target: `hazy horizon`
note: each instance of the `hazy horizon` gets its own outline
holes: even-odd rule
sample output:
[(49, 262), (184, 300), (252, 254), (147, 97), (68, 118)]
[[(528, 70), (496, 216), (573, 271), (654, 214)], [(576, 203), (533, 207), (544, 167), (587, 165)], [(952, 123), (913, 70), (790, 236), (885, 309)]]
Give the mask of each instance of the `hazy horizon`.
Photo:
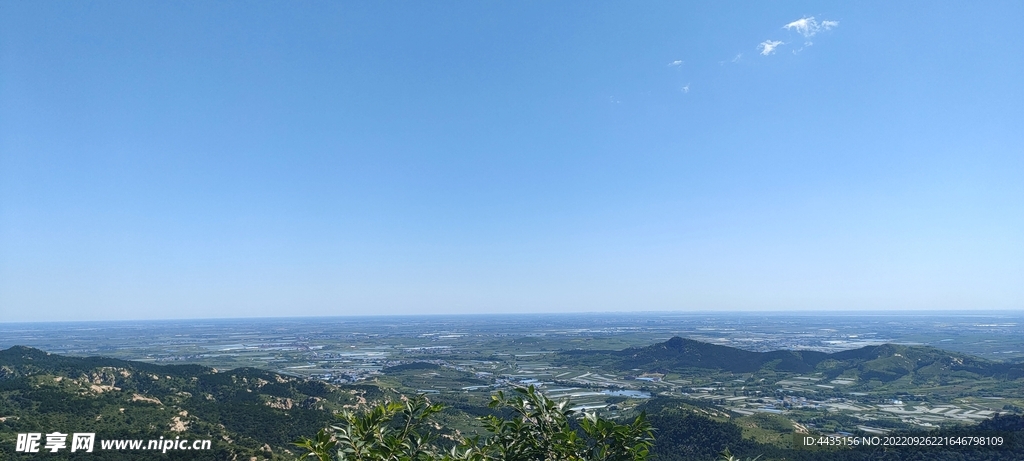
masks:
[(1024, 307), (1024, 65), (1021, 2), (970, 4), (817, 4), (690, 5), (667, 2), (616, 5), (520, 3), (454, 4), (15, 2), (0, 0), (0, 293), (0, 322), (309, 317), (361, 315), (676, 312), (1020, 312)]
[(1024, 315), (1023, 309), (970, 310), (966, 311), (953, 309), (943, 310), (922, 310), (901, 311), (881, 310), (872, 311), (840, 310), (824, 312), (811, 310), (699, 310), (675, 311), (667, 310), (649, 311), (639, 310), (605, 311), (484, 312), (462, 313), (429, 313), (363, 314), (313, 315), (278, 315), (256, 316), (214, 317), (199, 317), (97, 318), (62, 320), (0, 320), (0, 325), (8, 326), (38, 324), (86, 324), (90, 323), (177, 322), (204, 321), (214, 322), (225, 321), (310, 321), (318, 319), (337, 320), (351, 319), (356, 320), (421, 318), (432, 319), (478, 317), (519, 317), (542, 316), (571, 317), (606, 317), (625, 316), (655, 318), (659, 317), (724, 316), (765, 316), (826, 318), (833, 317), (1004, 317), (1016, 318)]

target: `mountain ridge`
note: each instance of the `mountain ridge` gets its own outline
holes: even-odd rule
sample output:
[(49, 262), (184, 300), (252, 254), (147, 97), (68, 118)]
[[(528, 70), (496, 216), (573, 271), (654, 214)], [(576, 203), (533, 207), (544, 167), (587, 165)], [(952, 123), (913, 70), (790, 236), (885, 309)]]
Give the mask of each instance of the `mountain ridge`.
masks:
[(676, 336), (664, 342), (646, 346), (629, 348), (617, 351), (563, 351), (559, 355), (568, 362), (605, 360), (622, 370), (637, 369), (666, 372), (688, 368), (714, 369), (739, 373), (750, 373), (766, 369), (794, 373), (823, 372), (826, 376), (835, 377), (854, 371), (865, 379), (877, 379), (884, 382), (895, 380), (910, 374), (926, 378), (944, 375), (973, 375), (1013, 380), (1024, 377), (1024, 364), (994, 361), (928, 346), (912, 346), (893, 344), (884, 344), (831, 353), (806, 350), (780, 350), (765, 352), (749, 351), (733, 347), (713, 344)]
[[(294, 377), (259, 369), (246, 367), (223, 371), (200, 365), (164, 365), (102, 357), (80, 357), (59, 355), (24, 346), (15, 346), (0, 351), (0, 442), (0, 459), (23, 459), (11, 451), (15, 433), (88, 430), (111, 439), (155, 439), (179, 434), (192, 439), (208, 439), (214, 441), (210, 451), (188, 453), (187, 459), (217, 460), (230, 459), (294, 459), (290, 442), (303, 435), (312, 434), (333, 421), (333, 413), (364, 398), (377, 395), (380, 391), (372, 386), (336, 386), (320, 381)], [(126, 453), (112, 451), (94, 453), (94, 459), (124, 459)]]

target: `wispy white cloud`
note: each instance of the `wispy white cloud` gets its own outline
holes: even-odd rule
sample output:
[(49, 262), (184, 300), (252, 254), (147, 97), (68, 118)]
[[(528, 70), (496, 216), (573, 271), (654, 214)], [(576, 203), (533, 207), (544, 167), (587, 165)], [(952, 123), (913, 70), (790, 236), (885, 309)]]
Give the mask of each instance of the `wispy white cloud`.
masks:
[(685, 62), (681, 60), (675, 60), (668, 64), (669, 67), (673, 67), (682, 65)]
[(760, 54), (766, 56), (774, 53), (777, 47), (785, 43), (781, 41), (777, 41), (767, 40), (759, 44), (758, 50), (760, 50)]
[[(813, 36), (817, 31), (815, 30), (817, 25), (813, 17), (808, 18), (804, 18), (794, 21), (783, 26), (786, 30), (794, 30), (806, 37)], [(812, 23), (816, 27), (812, 28)]]
[(793, 54), (798, 54), (806, 48), (813, 46), (813, 42), (809, 41), (805, 41), (803, 45), (798, 49), (792, 51)]
[(739, 53), (733, 58), (728, 60), (724, 60), (718, 61), (719, 65), (723, 65), (727, 63), (736, 63), (740, 61), (743, 55), (743, 53)]
[(824, 20), (820, 23), (813, 17), (805, 17), (787, 24), (782, 27), (785, 29), (795, 31), (807, 38), (813, 37), (815, 35), (820, 31), (826, 31), (839, 26), (839, 21)]

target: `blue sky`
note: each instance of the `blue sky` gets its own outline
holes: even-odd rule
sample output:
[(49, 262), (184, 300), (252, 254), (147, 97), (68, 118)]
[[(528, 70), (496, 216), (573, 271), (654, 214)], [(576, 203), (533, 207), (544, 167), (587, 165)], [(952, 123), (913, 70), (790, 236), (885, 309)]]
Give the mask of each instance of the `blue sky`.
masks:
[(431, 313), (748, 310), (977, 310), (1024, 309), (1024, 38), (1022, 2), (888, 2), (731, 4), (535, 2), (20, 2), (0, 1), (0, 321), (26, 321)]

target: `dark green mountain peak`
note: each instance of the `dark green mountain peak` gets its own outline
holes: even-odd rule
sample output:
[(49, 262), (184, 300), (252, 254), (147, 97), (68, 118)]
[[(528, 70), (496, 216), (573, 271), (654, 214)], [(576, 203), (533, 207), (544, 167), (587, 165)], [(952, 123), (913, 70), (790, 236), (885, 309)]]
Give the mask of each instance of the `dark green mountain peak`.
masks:
[(1024, 365), (1012, 363), (994, 362), (980, 358), (927, 346), (890, 344), (871, 346), (833, 353), (810, 351), (779, 350), (767, 352), (756, 352), (679, 337), (673, 337), (665, 342), (617, 351), (567, 351), (560, 355), (565, 362), (587, 362), (609, 364), (621, 370), (641, 369), (647, 371), (670, 372), (690, 368), (714, 369), (739, 373), (748, 373), (766, 369), (783, 372), (822, 372), (829, 376), (856, 375), (868, 380), (875, 379), (886, 382), (910, 375), (915, 380), (929, 379), (957, 374), (964, 376), (985, 376), (1009, 379), (1024, 377)]

